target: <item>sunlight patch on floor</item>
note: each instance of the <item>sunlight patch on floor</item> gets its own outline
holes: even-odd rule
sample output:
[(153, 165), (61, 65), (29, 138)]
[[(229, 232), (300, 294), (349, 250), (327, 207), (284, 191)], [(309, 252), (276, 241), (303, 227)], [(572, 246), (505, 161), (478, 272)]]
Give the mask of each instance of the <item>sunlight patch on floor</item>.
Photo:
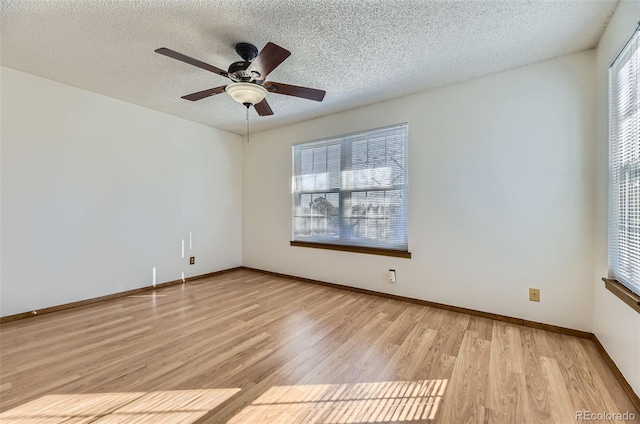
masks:
[(45, 396), (0, 414), (0, 424), (79, 424), (83, 423), (110, 424), (191, 424), (238, 392), (239, 388), (229, 389), (185, 390), (171, 391), (90, 394), (58, 394)]
[(420, 380), (416, 381), (396, 381), (344, 384), (299, 385), (272, 387), (231, 419), (228, 423), (305, 422), (358, 424), (386, 422), (423, 422), (433, 420), (447, 386), (447, 380)]

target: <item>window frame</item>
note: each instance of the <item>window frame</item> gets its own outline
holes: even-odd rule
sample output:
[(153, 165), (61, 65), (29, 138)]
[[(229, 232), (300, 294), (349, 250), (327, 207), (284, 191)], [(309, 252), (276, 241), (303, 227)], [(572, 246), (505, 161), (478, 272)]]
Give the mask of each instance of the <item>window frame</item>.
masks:
[[(292, 146), (292, 207), (291, 246), (316, 248), (408, 258), (412, 255), (408, 250), (408, 206), (409, 152), (408, 139), (409, 127), (407, 122), (382, 127), (297, 143)], [(353, 216), (347, 208), (354, 193), (361, 193), (382, 192), (384, 197), (391, 191), (401, 191), (404, 226), (404, 244), (384, 246), (368, 246), (353, 242), (354, 238), (351, 231)], [(357, 138), (367, 135), (366, 141), (374, 139), (373, 134), (397, 129), (402, 136), (402, 146), (404, 158), (403, 165), (404, 184), (379, 186), (349, 187), (349, 183), (345, 181), (345, 176), (352, 171), (352, 158), (354, 142), (361, 141)], [(296, 237), (296, 220), (305, 217), (296, 211), (301, 206), (301, 196), (310, 195), (311, 201), (315, 200), (315, 195), (326, 198), (328, 194), (338, 194), (337, 220), (338, 236)], [(339, 146), (339, 180), (338, 187), (332, 187), (328, 177), (326, 188), (304, 190), (298, 187), (302, 173), (302, 147), (306, 145), (311, 149), (322, 146), (328, 148), (332, 146)], [(329, 155), (328, 149), (325, 155)]]
[[(635, 112), (633, 107), (623, 116), (618, 116), (614, 110), (617, 106), (614, 102), (620, 89), (615, 84), (616, 79), (619, 75), (614, 67), (632, 41), (640, 45), (640, 21), (631, 35), (609, 65), (608, 82), (609, 162), (608, 207), (609, 211), (608, 226), (608, 277), (602, 279), (607, 289), (624, 302), (640, 313), (640, 281), (622, 281), (627, 278), (620, 278), (626, 273), (621, 270), (620, 262), (629, 262), (624, 259), (630, 256), (640, 256), (640, 246), (636, 252), (622, 254), (619, 252), (629, 245), (621, 247), (619, 243), (621, 226), (627, 228), (631, 225), (629, 216), (624, 219), (620, 220), (619, 198), (624, 187), (628, 187), (631, 182), (640, 180), (640, 160), (634, 163), (620, 163), (622, 140), (616, 138), (620, 126), (619, 122), (633, 118), (634, 112), (636, 121), (640, 121), (640, 108), (636, 104)], [(628, 212), (632, 208), (628, 207), (629, 192), (623, 194), (625, 206), (624, 210)], [(640, 98), (640, 90), (636, 87), (635, 98)], [(632, 52), (631, 55), (640, 54), (640, 50), (638, 46), (636, 52)], [(637, 75), (637, 81), (640, 81), (640, 71), (636, 69)], [(640, 199), (636, 199), (636, 203), (640, 206)], [(635, 280), (632, 275), (628, 275), (631, 279)], [(623, 182), (621, 176), (626, 176)]]

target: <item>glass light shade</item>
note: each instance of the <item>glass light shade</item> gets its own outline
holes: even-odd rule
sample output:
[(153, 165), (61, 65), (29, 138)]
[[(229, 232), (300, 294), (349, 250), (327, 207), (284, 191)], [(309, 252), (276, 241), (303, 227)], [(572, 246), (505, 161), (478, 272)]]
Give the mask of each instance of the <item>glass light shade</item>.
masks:
[(225, 90), (234, 100), (242, 104), (249, 104), (254, 105), (261, 102), (265, 97), (267, 93), (266, 89), (260, 85), (252, 83), (239, 82), (228, 85)]

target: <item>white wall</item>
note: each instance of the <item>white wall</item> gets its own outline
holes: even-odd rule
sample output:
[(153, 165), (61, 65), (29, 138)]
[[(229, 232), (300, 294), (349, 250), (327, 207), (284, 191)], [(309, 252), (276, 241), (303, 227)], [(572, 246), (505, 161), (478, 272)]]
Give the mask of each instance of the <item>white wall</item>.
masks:
[(607, 233), (608, 171), (609, 167), (608, 156), (608, 66), (625, 42), (630, 37), (640, 20), (640, 1), (632, 1), (621, 1), (604, 34), (597, 47), (596, 66), (597, 105), (596, 110), (596, 147), (595, 248), (595, 268), (593, 284), (594, 298), (593, 321), (593, 331), (636, 392), (640, 394), (640, 366), (638, 362), (640, 357), (640, 315), (604, 288), (601, 278), (607, 276), (608, 269), (607, 260)]
[[(156, 283), (187, 277), (241, 265), (242, 143), (241, 137), (117, 100), (3, 67), (1, 78), (1, 188), (2, 192), (1, 223), (1, 306), (0, 315), (4, 316), (150, 285), (153, 281), (152, 270), (156, 266)], [(188, 256), (196, 256), (196, 265), (188, 266)], [(182, 258), (182, 239), (185, 243), (185, 259)]]
[[(243, 231), (243, 262), (246, 266), (518, 317), (587, 331), (591, 330), (593, 235), (593, 169), (594, 51), (588, 51), (482, 78), (252, 135), (244, 150)], [(289, 246), (291, 231), (291, 144), (299, 142), (407, 121), (409, 125), (410, 147), (409, 234), (411, 260)], [(541, 288), (541, 303), (528, 302), (528, 287)], [(394, 286), (386, 282), (386, 270), (397, 269), (398, 281)]]

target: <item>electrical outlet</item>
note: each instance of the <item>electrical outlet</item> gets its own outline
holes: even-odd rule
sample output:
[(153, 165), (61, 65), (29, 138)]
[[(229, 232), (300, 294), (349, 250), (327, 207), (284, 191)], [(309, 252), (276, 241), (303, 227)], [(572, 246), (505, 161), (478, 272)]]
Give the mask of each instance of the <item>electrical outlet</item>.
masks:
[(532, 301), (536, 302), (540, 302), (540, 289), (532, 288), (530, 288), (529, 291), (529, 300)]
[(396, 271), (392, 269), (389, 269), (389, 275), (388, 273), (389, 283), (395, 283), (396, 281)]
[(189, 260), (190, 265), (194, 265), (195, 263), (195, 257), (190, 257), (190, 262)]

